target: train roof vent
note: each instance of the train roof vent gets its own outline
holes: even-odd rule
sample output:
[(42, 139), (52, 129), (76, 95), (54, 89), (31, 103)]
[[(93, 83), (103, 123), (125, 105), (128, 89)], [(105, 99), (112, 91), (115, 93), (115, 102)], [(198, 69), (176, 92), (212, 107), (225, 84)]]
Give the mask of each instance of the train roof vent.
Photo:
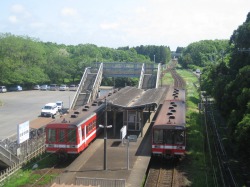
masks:
[(176, 110), (171, 110), (171, 112), (176, 112)]
[(77, 118), (79, 116), (77, 114), (73, 114), (72, 113), (71, 118)]
[(178, 98), (178, 96), (174, 96), (174, 99)]
[(179, 90), (175, 88), (174, 90), (176, 91), (180, 91)]
[(79, 111), (75, 111), (74, 114), (80, 114), (80, 112)]
[(174, 109), (174, 107), (172, 106), (170, 106), (169, 109)]
[(175, 116), (174, 115), (170, 115), (169, 118), (170, 119), (175, 119)]
[(169, 116), (174, 114), (172, 112), (168, 112), (167, 115), (169, 115)]
[(64, 118), (62, 121), (62, 123), (67, 123), (68, 121)]
[(86, 108), (83, 108), (82, 111), (88, 111), (90, 109)]
[(83, 106), (86, 108), (90, 108), (90, 106), (88, 105)]
[(173, 107), (177, 107), (177, 105), (176, 104), (172, 104)]
[(175, 104), (175, 102), (170, 102), (171, 105)]
[(92, 103), (92, 106), (98, 106), (98, 103)]

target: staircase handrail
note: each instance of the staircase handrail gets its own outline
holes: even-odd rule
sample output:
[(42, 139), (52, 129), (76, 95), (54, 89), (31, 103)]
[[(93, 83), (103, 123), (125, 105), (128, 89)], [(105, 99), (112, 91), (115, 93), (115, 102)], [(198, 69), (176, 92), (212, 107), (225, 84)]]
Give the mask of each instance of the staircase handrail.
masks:
[(158, 88), (161, 74), (161, 65), (159, 62), (158, 66), (157, 75), (156, 84), (156, 88)]
[(97, 74), (94, 84), (93, 83), (92, 93), (91, 93), (93, 98), (92, 99), (92, 100), (96, 99), (94, 97), (98, 96), (97, 95), (98, 89), (101, 83), (102, 76), (103, 70), (103, 63), (101, 63), (99, 68)]
[(1, 145), (0, 146), (0, 153), (11, 162), (14, 163), (19, 163), (19, 161), (18, 157), (17, 157), (12, 153), (8, 150), (6, 149)]
[(87, 76), (87, 74), (88, 74), (90, 70), (89, 71), (90, 67), (86, 67), (83, 75), (81, 79), (80, 83), (78, 87), (72, 103), (71, 104), (70, 108), (68, 109), (73, 109), (79, 95), (85, 80), (86, 80)]
[(142, 88), (142, 84), (145, 71), (144, 63), (143, 63), (140, 76), (138, 87), (138, 89), (141, 89)]

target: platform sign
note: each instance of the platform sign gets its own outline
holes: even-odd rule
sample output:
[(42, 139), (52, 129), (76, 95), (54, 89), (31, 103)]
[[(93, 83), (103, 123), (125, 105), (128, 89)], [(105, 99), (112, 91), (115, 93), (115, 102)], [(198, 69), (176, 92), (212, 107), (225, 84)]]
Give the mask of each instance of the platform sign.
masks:
[(29, 139), (29, 133), (30, 135), (29, 128), (29, 121), (27, 121), (21, 124), (18, 124), (17, 127), (17, 137), (18, 135), (17, 139), (19, 145), (20, 144)]
[(137, 142), (137, 135), (129, 135), (128, 138), (129, 141), (132, 142)]

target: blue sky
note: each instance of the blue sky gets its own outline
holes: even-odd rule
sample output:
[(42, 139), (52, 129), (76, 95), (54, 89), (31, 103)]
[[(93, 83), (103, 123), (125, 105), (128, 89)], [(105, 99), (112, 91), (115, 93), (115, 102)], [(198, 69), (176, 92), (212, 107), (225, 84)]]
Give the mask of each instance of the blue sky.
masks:
[(250, 0), (169, 0), (68, 0), (2, 0), (0, 3), (0, 33), (11, 33), (15, 35), (23, 35), (38, 39), (45, 42), (49, 41), (60, 44), (73, 45), (89, 43), (101, 46), (115, 48), (124, 46), (128, 46), (132, 47), (142, 45), (163, 45), (170, 46), (171, 50), (175, 50), (177, 46), (185, 47), (190, 43), (206, 39), (229, 39), (235, 29), (245, 21), (247, 15), (250, 10)]

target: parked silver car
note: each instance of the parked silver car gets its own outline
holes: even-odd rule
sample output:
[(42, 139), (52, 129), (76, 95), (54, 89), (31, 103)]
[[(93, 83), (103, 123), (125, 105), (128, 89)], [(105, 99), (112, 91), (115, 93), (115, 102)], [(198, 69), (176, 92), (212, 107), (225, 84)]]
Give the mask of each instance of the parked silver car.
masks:
[(4, 93), (8, 91), (7, 90), (5, 86), (0, 86), (0, 93)]
[(40, 88), (41, 89), (39, 90), (46, 91), (49, 89), (48, 85), (41, 85)]
[(68, 85), (63, 84), (61, 86), (60, 84), (59, 90), (61, 91), (65, 91), (69, 89), (67, 86)]
[(36, 85), (32, 88), (35, 90), (40, 90), (40, 86), (38, 85)]

